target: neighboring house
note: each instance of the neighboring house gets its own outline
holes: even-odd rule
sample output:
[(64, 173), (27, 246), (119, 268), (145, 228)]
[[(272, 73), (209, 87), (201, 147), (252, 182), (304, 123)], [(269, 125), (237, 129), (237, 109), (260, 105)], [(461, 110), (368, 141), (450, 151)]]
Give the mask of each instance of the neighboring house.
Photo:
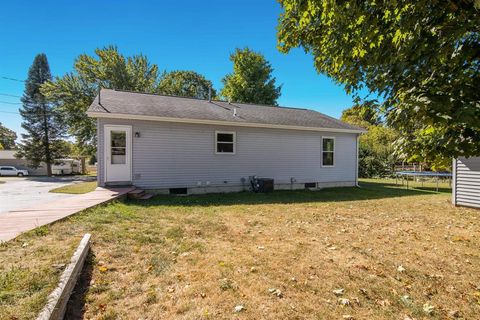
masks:
[(0, 150), (0, 166), (13, 166), (19, 169), (23, 169), (28, 170), (30, 175), (36, 175), (38, 176), (43, 175), (47, 175), (46, 164), (42, 162), (39, 167), (35, 168), (31, 167), (26, 159), (19, 159), (15, 157), (15, 153), (17, 153), (17, 150)]
[(327, 116), (313, 110), (204, 100), (102, 89), (86, 113), (90, 116), (97, 118), (98, 146), (98, 182), (100, 186), (133, 184), (138, 187), (168, 193), (178, 193), (179, 189), (189, 193), (240, 191), (248, 189), (250, 176), (274, 179), (274, 189), (316, 188), (357, 185), (358, 172), (358, 136), (365, 130)]
[(453, 172), (452, 195), (452, 203), (455, 205), (467, 206), (471, 207), (480, 208), (480, 157), (472, 157), (470, 158), (461, 158), (453, 160)]

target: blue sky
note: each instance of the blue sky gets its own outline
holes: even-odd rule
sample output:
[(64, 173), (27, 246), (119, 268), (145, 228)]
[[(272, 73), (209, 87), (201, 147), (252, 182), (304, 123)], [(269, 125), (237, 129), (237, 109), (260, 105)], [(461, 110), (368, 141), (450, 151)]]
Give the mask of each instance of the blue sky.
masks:
[[(279, 4), (272, 0), (254, 0), (194, 1), (181, 0), (171, 1), (86, 1), (17, 1), (4, 1), (0, 6), (0, 94), (23, 95), (23, 83), (6, 80), (1, 77), (25, 79), (35, 54), (43, 52), (47, 54), (53, 75), (60, 76), (72, 69), (74, 59), (81, 53), (92, 54), (95, 48), (114, 44), (126, 55), (141, 53), (145, 55), (162, 70), (194, 70), (201, 73), (214, 82), (215, 89), (221, 89), (221, 78), (233, 68), (228, 56), (237, 47), (249, 47), (264, 54), (273, 66), (277, 84), (283, 84), (279, 105), (311, 108), (338, 118), (342, 110), (352, 105), (352, 98), (346, 94), (341, 87), (325, 76), (317, 74), (313, 66), (312, 57), (298, 48), (286, 55), (279, 52), (276, 47), (276, 27), (280, 9)], [(3, 103), (8, 102), (14, 103), (19, 102), (18, 98), (0, 95), (0, 122), (17, 132), (21, 132), (21, 117), (17, 114), (19, 105)]]

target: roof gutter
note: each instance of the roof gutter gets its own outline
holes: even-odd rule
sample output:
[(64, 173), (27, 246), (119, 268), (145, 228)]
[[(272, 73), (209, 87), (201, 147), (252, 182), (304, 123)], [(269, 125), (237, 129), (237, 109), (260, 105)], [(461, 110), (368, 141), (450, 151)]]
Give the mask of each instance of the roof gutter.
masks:
[(178, 118), (142, 115), (111, 113), (97, 112), (87, 111), (87, 116), (95, 118), (122, 119), (129, 120), (138, 120), (153, 121), (166, 122), (181, 123), (198, 124), (215, 125), (228, 126), (247, 127), (266, 128), (277, 129), (296, 130), (309, 131), (328, 132), (351, 133), (355, 133), (357, 134), (367, 132), (366, 130), (331, 128), (295, 126), (287, 125), (253, 123), (229, 121), (209, 120), (198, 119)]

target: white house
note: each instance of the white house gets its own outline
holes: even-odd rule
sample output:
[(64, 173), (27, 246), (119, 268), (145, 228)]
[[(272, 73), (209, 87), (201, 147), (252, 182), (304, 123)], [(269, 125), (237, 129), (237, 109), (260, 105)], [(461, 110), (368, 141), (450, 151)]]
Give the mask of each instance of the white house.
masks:
[(480, 157), (472, 157), (470, 158), (458, 158), (453, 161), (453, 172), (452, 195), (452, 203), (455, 205), (467, 206), (471, 207), (480, 208)]
[(357, 185), (358, 169), (358, 137), (364, 130), (312, 110), (295, 108), (236, 103), (102, 89), (88, 110), (88, 115), (97, 119), (98, 145), (98, 185), (134, 185), (141, 188), (168, 193), (181, 189), (188, 193), (238, 191), (247, 189), (248, 179), (252, 176), (274, 179), (274, 189), (316, 188)]

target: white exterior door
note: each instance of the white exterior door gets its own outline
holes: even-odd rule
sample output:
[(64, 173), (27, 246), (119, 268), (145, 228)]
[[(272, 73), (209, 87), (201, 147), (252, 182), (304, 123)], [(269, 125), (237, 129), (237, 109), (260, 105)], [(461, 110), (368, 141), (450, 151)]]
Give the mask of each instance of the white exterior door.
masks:
[(105, 182), (132, 182), (132, 126), (116, 125), (104, 125), (105, 148), (104, 152), (105, 174)]

